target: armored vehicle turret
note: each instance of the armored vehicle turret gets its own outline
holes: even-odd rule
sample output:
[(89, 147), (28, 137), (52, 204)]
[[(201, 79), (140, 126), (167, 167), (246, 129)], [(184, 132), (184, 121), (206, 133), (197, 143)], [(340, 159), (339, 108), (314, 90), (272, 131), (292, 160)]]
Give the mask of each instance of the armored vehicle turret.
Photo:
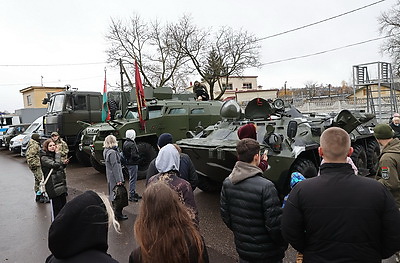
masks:
[(317, 175), (321, 159), (318, 153), (319, 142), (322, 132), (329, 127), (341, 127), (349, 133), (354, 151), (352, 158), (359, 169), (361, 175), (375, 174), (380, 148), (373, 135), (372, 129), (377, 123), (374, 115), (344, 110), (335, 116), (312, 116), (303, 114), (291, 105), (285, 105), (284, 100), (267, 101), (259, 97), (249, 102), (243, 114), (240, 106), (233, 100), (225, 102), (221, 109), (222, 120), (217, 123), (206, 128), (197, 134), (189, 133), (190, 138), (182, 139), (176, 143), (190, 156), (195, 166), (199, 176), (199, 188), (205, 191), (214, 191), (219, 190), (222, 182), (230, 173), (237, 159), (236, 152), (236, 144), (239, 139), (237, 133), (239, 128), (248, 123), (254, 123), (257, 131), (257, 140), (261, 145), (261, 151), (268, 150), (268, 162), (270, 167), (264, 172), (264, 176), (274, 182), (279, 192), (282, 196), (288, 193), (290, 174), (296, 170), (309, 178)]

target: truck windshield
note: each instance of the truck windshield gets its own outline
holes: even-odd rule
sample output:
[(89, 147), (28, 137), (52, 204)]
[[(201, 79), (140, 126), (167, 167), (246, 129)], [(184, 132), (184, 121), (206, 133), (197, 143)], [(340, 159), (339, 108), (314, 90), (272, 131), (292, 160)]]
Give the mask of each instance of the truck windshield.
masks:
[(50, 113), (55, 112), (59, 112), (63, 110), (64, 101), (65, 95), (61, 94), (63, 95), (57, 95), (52, 97), (49, 105), (48, 108), (47, 112)]

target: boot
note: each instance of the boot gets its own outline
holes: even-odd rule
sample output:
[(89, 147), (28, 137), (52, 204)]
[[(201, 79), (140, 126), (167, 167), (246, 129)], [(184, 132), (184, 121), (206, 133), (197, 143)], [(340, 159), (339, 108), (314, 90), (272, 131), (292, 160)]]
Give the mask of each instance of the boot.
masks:
[(40, 202), (41, 196), (41, 195), (36, 194), (35, 197), (35, 202)]
[(116, 220), (120, 221), (127, 220), (128, 218), (128, 216), (127, 215), (123, 215), (122, 213), (122, 209), (118, 210), (120, 209), (116, 210), (115, 210), (114, 214), (115, 213)]
[(39, 202), (42, 203), (49, 203), (50, 201), (48, 197), (47, 197), (43, 192), (40, 196)]
[(138, 193), (135, 192), (134, 197), (134, 201), (137, 202), (138, 202), (138, 200), (142, 199), (142, 195), (141, 197)]

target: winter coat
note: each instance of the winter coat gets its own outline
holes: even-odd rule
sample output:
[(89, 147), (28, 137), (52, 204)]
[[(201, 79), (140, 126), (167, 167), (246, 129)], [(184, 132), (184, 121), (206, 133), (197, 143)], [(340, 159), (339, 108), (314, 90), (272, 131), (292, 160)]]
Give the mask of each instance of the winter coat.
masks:
[(400, 125), (396, 125), (392, 122), (391, 121), (390, 126), (393, 130), (394, 132), (394, 137), (395, 137), (399, 138), (400, 136)]
[(378, 181), (387, 187), (392, 194), (396, 202), (398, 208), (400, 208), (400, 141), (397, 137), (388, 143), (382, 150), (381, 154), (379, 158), (379, 167), (377, 177)]
[(123, 154), (126, 160), (126, 165), (138, 165), (140, 158), (138, 149), (136, 144), (135, 141), (128, 138), (124, 143), (123, 146)]
[(119, 152), (117, 147), (113, 147), (115, 148), (105, 148), (103, 151), (103, 157), (105, 161), (106, 169), (106, 173), (108, 185), (109, 193), (109, 200), (112, 202), (114, 199), (113, 192), (112, 192), (115, 186), (118, 182), (124, 182)]
[(67, 193), (67, 186), (65, 170), (64, 171), (65, 166), (61, 161), (61, 154), (59, 153), (50, 152), (42, 151), (41, 156), (41, 165), (44, 178), (45, 180), (53, 168), (53, 170), (45, 186), (46, 192), (50, 199), (60, 196)]
[(32, 170), (37, 168), (41, 166), (40, 159), (40, 143), (33, 139), (30, 139), (28, 146), (27, 152), (26, 153), (26, 157), (27, 163), (30, 169)]
[(73, 263), (77, 262), (100, 263), (118, 263), (107, 254), (108, 245), (107, 241), (108, 235), (108, 216), (103, 202), (97, 194), (91, 191), (88, 191), (76, 197), (66, 204), (52, 223), (49, 230), (48, 242), (50, 250), (52, 254), (46, 259), (46, 263)]
[[(180, 153), (180, 159), (179, 172), (178, 176), (183, 179), (189, 182), (191, 186), (193, 191), (196, 189), (198, 182), (198, 176), (195, 168), (193, 163), (188, 155), (184, 153)], [(155, 160), (157, 159), (153, 159), (150, 163), (147, 171), (146, 180), (146, 185), (148, 184), (148, 180), (154, 175), (158, 173), (158, 171), (155, 165)]]
[(178, 172), (174, 171), (169, 171), (171, 172), (161, 174), (159, 173), (155, 175), (150, 178), (148, 184), (159, 181), (163, 181), (169, 185), (173, 190), (177, 192), (180, 200), (187, 208), (191, 212), (192, 220), (198, 225), (199, 221), (198, 216), (198, 212), (193, 193), (192, 189), (189, 183), (185, 180), (179, 177), (178, 176)]
[(273, 183), (262, 176), (262, 172), (260, 168), (245, 162), (238, 161), (235, 165), (230, 175), (224, 180), (221, 193), (220, 208), (222, 219), (229, 229), (233, 231), (235, 241), (236, 249), (241, 259), (252, 262), (274, 262), (284, 258), (287, 245), (283, 239), (281, 234), (280, 223), (282, 211), (280, 202), (277, 191)]
[(286, 240), (297, 250), (304, 254), (304, 263), (311, 262), (321, 263), (328, 262), (381, 262), (381, 258), (387, 258), (400, 249), (400, 213), (396, 206), (393, 198), (389, 192), (384, 186), (373, 179), (357, 176), (349, 163), (325, 163), (320, 166), (320, 176), (299, 182), (292, 190), (284, 208), (282, 220), (282, 232)]

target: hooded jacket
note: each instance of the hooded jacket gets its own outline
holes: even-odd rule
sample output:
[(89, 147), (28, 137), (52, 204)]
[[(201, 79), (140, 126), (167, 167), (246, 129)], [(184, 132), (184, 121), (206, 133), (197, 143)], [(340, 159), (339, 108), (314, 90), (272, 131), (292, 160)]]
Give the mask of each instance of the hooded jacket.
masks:
[(400, 177), (399, 179), (400, 173), (400, 141), (397, 137), (388, 143), (382, 150), (381, 154), (379, 157), (379, 167), (377, 177), (378, 181), (387, 187), (393, 196), (396, 202), (398, 208), (400, 208)]
[(52, 254), (46, 259), (46, 263), (88, 262), (99, 263), (103, 262), (112, 263), (118, 262), (107, 254), (108, 245), (107, 241), (108, 237), (108, 215), (104, 204), (99, 196), (94, 191), (88, 191), (76, 197), (66, 204), (52, 223), (49, 230), (48, 242), (49, 248)]
[(400, 214), (390, 193), (384, 186), (373, 179), (357, 176), (349, 163), (325, 163), (320, 166), (320, 176), (308, 179), (298, 183), (292, 190), (286, 203), (282, 219), (282, 231), (285, 238), (294, 248), (304, 254), (304, 262), (326, 263), (331, 262), (347, 262), (378, 263), (383, 258), (387, 258), (400, 249)]
[(140, 158), (138, 149), (136, 143), (135, 144), (136, 132), (133, 130), (129, 130), (125, 133), (127, 138), (123, 145), (123, 154), (126, 160), (126, 165), (138, 165), (139, 161)]
[(280, 202), (277, 192), (273, 183), (262, 176), (262, 170), (254, 165), (240, 161), (235, 164), (231, 174), (224, 180), (221, 193), (220, 208), (221, 215), (224, 222), (233, 232), (237, 251), (241, 259), (252, 262), (274, 262), (283, 259), (287, 245), (281, 236), (280, 223), (282, 211)]

